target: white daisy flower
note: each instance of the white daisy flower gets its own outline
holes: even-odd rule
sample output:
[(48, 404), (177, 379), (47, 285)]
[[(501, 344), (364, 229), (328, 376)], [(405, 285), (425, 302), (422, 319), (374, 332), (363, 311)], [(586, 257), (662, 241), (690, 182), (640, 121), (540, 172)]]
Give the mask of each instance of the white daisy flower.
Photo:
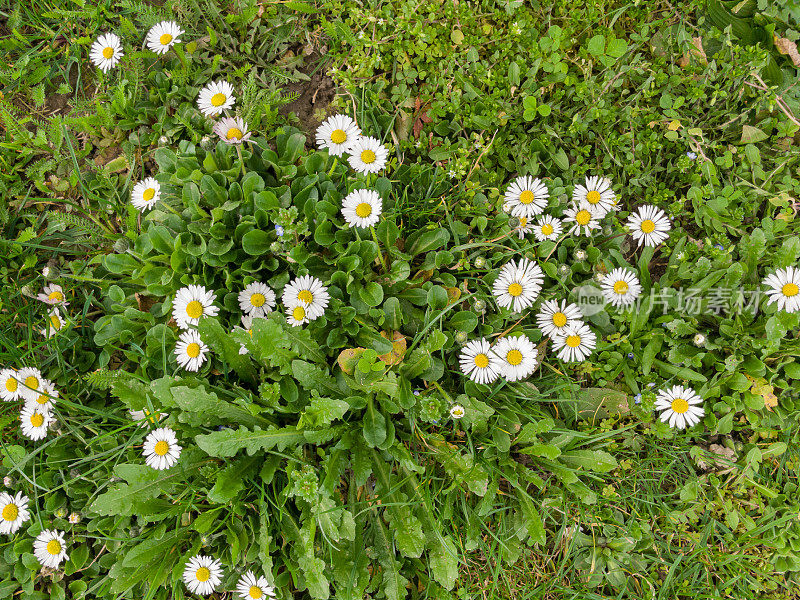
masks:
[(34, 550), (34, 554), (42, 566), (56, 569), (61, 562), (68, 559), (66, 551), (66, 543), (64, 539), (64, 533), (54, 529), (52, 530), (43, 530), (36, 538), (33, 545)]
[(536, 318), (538, 326), (546, 336), (553, 337), (564, 331), (569, 326), (582, 323), (582, 314), (579, 307), (572, 303), (568, 303), (567, 300), (562, 300), (560, 306), (557, 301), (551, 300), (547, 300), (541, 305)]
[(43, 287), (43, 293), (38, 294), (37, 299), (50, 305), (59, 305), (64, 307), (68, 307), (68, 302), (66, 302), (62, 287), (56, 284), (51, 284)]
[(76, 524), (80, 522), (81, 518), (79, 514), (74, 512), (72, 512), (68, 517), (68, 522), (71, 524)]
[(459, 405), (455, 405), (450, 409), (449, 413), (451, 417), (456, 420), (463, 418), (465, 415), (465, 410), (463, 406)]
[(177, 444), (177, 439), (173, 430), (167, 427), (163, 427), (154, 430), (146, 436), (143, 446), (143, 454), (146, 464), (154, 469), (159, 470), (169, 469), (177, 463), (181, 453), (181, 446)]
[(565, 211), (564, 222), (573, 224), (568, 233), (586, 236), (592, 236), (592, 230), (600, 228), (599, 219), (603, 216), (592, 208), (587, 205), (572, 205)]
[(48, 312), (48, 321), (46, 327), (40, 330), (40, 333), (47, 338), (51, 337), (66, 326), (66, 323), (57, 307)]
[(190, 559), (186, 564), (183, 575), (183, 580), (190, 592), (200, 595), (210, 595), (221, 582), (223, 571), (220, 560), (201, 555), (199, 555)]
[(237, 584), (236, 592), (241, 600), (258, 600), (267, 597), (274, 598), (276, 595), (273, 587), (268, 582), (266, 578), (262, 576), (258, 577), (251, 571), (247, 571), (239, 580)]
[(139, 182), (133, 187), (131, 195), (131, 202), (134, 207), (141, 212), (154, 208), (160, 197), (160, 184), (154, 177), (148, 177)]
[(702, 346), (705, 342), (706, 341), (706, 337), (701, 333), (697, 333), (693, 338), (693, 343), (698, 346)]
[(49, 410), (41, 408), (29, 403), (24, 405), (20, 413), (21, 428), (22, 434), (32, 440), (37, 441), (43, 439), (47, 436), (47, 430), (53, 419)]
[(190, 285), (178, 290), (173, 301), (173, 316), (179, 328), (184, 329), (188, 329), (190, 325), (198, 325), (201, 317), (206, 316), (216, 316), (218, 313), (218, 308), (213, 305), (215, 297), (215, 293), (199, 285)]
[(778, 309), (788, 312), (795, 312), (800, 310), (800, 269), (790, 266), (783, 269), (777, 269), (775, 273), (768, 276), (763, 280), (763, 285), (770, 287), (766, 292), (769, 297), (768, 304), (777, 304)]
[(107, 33), (100, 35), (90, 48), (89, 57), (94, 64), (104, 72), (107, 72), (115, 66), (124, 54), (121, 39), (116, 35), (112, 33)]
[(213, 130), (219, 137), (223, 141), (229, 144), (241, 144), (249, 139), (253, 133), (248, 130), (247, 125), (241, 117), (224, 117), (214, 126)]
[(210, 83), (200, 90), (197, 101), (198, 107), (203, 114), (208, 117), (215, 117), (222, 113), (222, 111), (233, 107), (235, 100), (233, 93), (233, 86), (225, 80), (215, 81)]
[(8, 493), (4, 492), (0, 494), (0, 534), (12, 534), (19, 530), (23, 523), (30, 519), (30, 514), (27, 508), (28, 502), (28, 498), (18, 491), (14, 497)]
[(146, 42), (149, 49), (158, 54), (164, 54), (175, 44), (180, 42), (180, 38), (185, 32), (175, 21), (162, 21), (151, 28), (147, 34), (146, 38)]
[(50, 411), (58, 398), (59, 394), (54, 385), (51, 381), (43, 379), (40, 384), (35, 400), (26, 401), (26, 404), (29, 404), (43, 411)]
[(38, 391), (43, 379), (41, 373), (37, 368), (31, 367), (24, 367), (18, 370), (16, 377), (19, 384), (18, 389), (19, 397), (26, 401), (33, 401), (39, 396)]
[(614, 306), (619, 307), (624, 307), (632, 305), (640, 295), (642, 290), (640, 283), (636, 275), (633, 271), (623, 268), (615, 268), (603, 278), (601, 284), (602, 292), (606, 300)]
[(515, 337), (504, 337), (496, 342), (492, 350), (499, 359), (501, 367), (501, 374), (510, 382), (518, 381), (526, 378), (534, 372), (539, 365), (538, 350), (525, 334)]
[(161, 419), (166, 418), (168, 414), (157, 412), (152, 412), (146, 408), (142, 410), (134, 410), (128, 411), (132, 419), (137, 422), (146, 420), (148, 423), (157, 424)]
[(493, 285), (493, 292), (499, 306), (510, 309), (514, 312), (519, 312), (531, 306), (537, 298), (545, 276), (538, 264), (522, 257), (517, 264), (512, 260), (503, 267)]
[(316, 129), (316, 141), (320, 149), (327, 148), (331, 156), (340, 156), (345, 153), (350, 145), (361, 136), (361, 131), (354, 120), (345, 115), (340, 114), (329, 117)]
[(293, 326), (301, 326), (304, 324), (309, 323), (311, 319), (309, 317), (306, 308), (300, 304), (292, 306), (287, 305), (287, 323)]
[(596, 346), (596, 336), (589, 326), (581, 322), (566, 328), (560, 332), (552, 339), (555, 348), (558, 352), (558, 358), (566, 362), (577, 362), (582, 361), (589, 356)]
[(260, 317), (272, 311), (276, 305), (276, 294), (270, 287), (263, 283), (255, 281), (247, 285), (238, 295), (238, 299), (241, 311), (252, 317)]
[(575, 204), (582, 207), (587, 206), (594, 208), (600, 218), (615, 207), (616, 203), (616, 196), (611, 187), (611, 180), (607, 178), (595, 176), (586, 176), (585, 185), (576, 185), (574, 189), (572, 199)]
[(468, 376), (471, 380), (481, 384), (488, 384), (494, 382), (500, 375), (501, 365), (499, 360), (495, 354), (491, 351), (490, 343), (484, 338), (471, 341), (462, 348), (459, 359), (461, 369), (464, 374)]
[(174, 351), (178, 364), (186, 370), (196, 372), (207, 361), (206, 354), (210, 348), (202, 341), (198, 332), (194, 328), (181, 333), (175, 347)]
[(18, 380), (19, 374), (13, 369), (8, 368), (0, 370), (0, 399), (6, 402), (16, 401), (20, 396), (21, 386)]
[(385, 146), (381, 144), (380, 140), (374, 137), (362, 136), (354, 140), (348, 147), (346, 151), (349, 155), (348, 162), (353, 169), (360, 173), (377, 173), (385, 167), (388, 156), (388, 151)]
[(682, 429), (696, 425), (704, 415), (704, 409), (701, 405), (704, 400), (691, 388), (676, 385), (669, 389), (660, 391), (657, 395), (655, 409), (661, 411), (660, 418), (661, 422), (668, 422), (670, 427)]
[(323, 315), (328, 304), (330, 297), (326, 286), (324, 286), (320, 280), (310, 275), (305, 275), (295, 279), (284, 287), (282, 298), (282, 302), (290, 309), (296, 306), (302, 306), (305, 310), (305, 317), (309, 320), (313, 320)]
[(519, 239), (521, 240), (525, 238), (525, 235), (534, 231), (534, 227), (530, 218), (522, 216), (524, 217), (518, 217), (519, 225), (514, 229), (517, 231)]
[(379, 221), (382, 210), (382, 201), (379, 195), (376, 191), (364, 189), (360, 189), (352, 192), (343, 199), (341, 212), (348, 225), (352, 227), (357, 227), (364, 228), (376, 225)]
[(637, 241), (639, 246), (657, 246), (668, 239), (671, 227), (671, 223), (664, 211), (653, 205), (638, 206), (636, 213), (631, 213), (628, 218), (626, 224), (629, 229), (633, 238)]
[(505, 193), (503, 210), (515, 216), (530, 218), (542, 213), (548, 204), (549, 192), (547, 187), (540, 179), (527, 176), (520, 176), (510, 184)]

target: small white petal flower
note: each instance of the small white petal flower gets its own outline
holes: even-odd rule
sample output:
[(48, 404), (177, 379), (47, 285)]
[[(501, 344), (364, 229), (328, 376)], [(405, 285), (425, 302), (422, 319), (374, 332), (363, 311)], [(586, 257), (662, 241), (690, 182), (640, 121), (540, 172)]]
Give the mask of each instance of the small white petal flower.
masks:
[(274, 587), (269, 584), (266, 578), (262, 576), (258, 577), (251, 571), (247, 571), (239, 580), (236, 588), (236, 592), (241, 600), (259, 600), (268, 597), (274, 598), (276, 596)]
[(56, 569), (61, 562), (68, 559), (66, 551), (66, 543), (64, 539), (64, 533), (54, 529), (55, 530), (43, 530), (36, 538), (33, 545), (34, 554), (42, 566)]
[(777, 269), (775, 273), (768, 276), (764, 279), (763, 285), (770, 287), (766, 292), (769, 298), (767, 304), (777, 304), (778, 309), (788, 312), (795, 312), (800, 310), (800, 269), (790, 266), (784, 269)]
[(59, 394), (54, 385), (51, 381), (43, 379), (40, 383), (36, 398), (33, 400), (26, 401), (26, 403), (40, 409), (42, 412), (51, 410), (56, 401), (59, 396)]
[(179, 328), (184, 329), (188, 329), (190, 325), (198, 325), (201, 317), (208, 316), (216, 316), (218, 313), (218, 308), (213, 305), (215, 294), (213, 291), (206, 290), (205, 286), (195, 285), (189, 285), (189, 286), (179, 289), (173, 301), (173, 316)]
[(531, 219), (523, 216), (518, 218), (520, 224), (515, 228), (517, 232), (518, 236), (520, 240), (524, 239), (526, 235), (534, 231), (534, 226)]
[(183, 368), (188, 371), (196, 372), (207, 361), (206, 354), (210, 348), (202, 341), (198, 332), (194, 328), (181, 333), (175, 347), (174, 351), (178, 364)]
[(158, 54), (164, 54), (175, 44), (181, 42), (180, 38), (185, 32), (175, 21), (162, 21), (151, 28), (146, 37), (146, 42), (149, 49)]
[(669, 389), (660, 391), (656, 397), (655, 409), (661, 411), (660, 418), (661, 422), (668, 422), (670, 427), (681, 429), (697, 424), (704, 415), (704, 409), (701, 405), (703, 400), (693, 389), (677, 385)]
[(340, 156), (347, 152), (348, 147), (361, 136), (361, 131), (353, 119), (346, 115), (338, 114), (330, 117), (323, 122), (316, 130), (316, 139), (318, 147), (321, 149), (327, 148), (331, 156)]
[(360, 189), (352, 192), (345, 197), (342, 204), (342, 214), (347, 224), (353, 227), (357, 227), (364, 228), (376, 225), (379, 221), (382, 210), (382, 201), (379, 195), (376, 191), (364, 189)]
[(41, 408), (30, 403), (26, 403), (20, 412), (21, 430), (23, 434), (30, 439), (36, 441), (43, 439), (47, 436), (47, 430), (53, 419), (49, 410)]
[(311, 320), (316, 319), (324, 314), (325, 309), (328, 305), (330, 297), (326, 286), (324, 286), (320, 280), (310, 275), (305, 275), (295, 279), (284, 287), (282, 298), (283, 304), (290, 309), (299, 306), (304, 308), (304, 318)]
[(483, 339), (471, 341), (462, 348), (459, 359), (461, 369), (464, 374), (468, 376), (471, 380), (481, 384), (488, 384), (493, 382), (499, 377), (502, 365), (498, 358), (491, 350), (490, 344), (484, 337)]
[(451, 418), (458, 420), (465, 416), (465, 410), (463, 406), (459, 405), (455, 405), (449, 410)]
[(587, 236), (591, 236), (593, 230), (600, 228), (599, 219), (603, 216), (593, 208), (588, 206), (572, 205), (565, 211), (564, 222), (572, 225), (569, 231), (572, 234)]
[(603, 295), (608, 302), (617, 307), (624, 307), (629, 306), (634, 303), (641, 293), (642, 289), (637, 276), (633, 271), (623, 268), (615, 268), (603, 278), (601, 285)]
[(388, 156), (388, 150), (377, 138), (365, 136), (362, 136), (353, 141), (347, 148), (346, 153), (350, 155), (348, 159), (351, 168), (360, 173), (377, 173), (385, 167)]
[(517, 264), (512, 260), (503, 267), (493, 285), (493, 292), (499, 306), (519, 312), (533, 305), (541, 289), (544, 279), (544, 275), (538, 264), (523, 258)]
[(540, 363), (538, 350), (525, 334), (515, 337), (505, 337), (497, 341), (492, 348), (492, 352), (500, 359), (501, 373), (510, 383), (527, 378), (537, 369)]
[(168, 417), (168, 414), (159, 412), (151, 412), (146, 408), (142, 410), (134, 410), (128, 411), (132, 419), (138, 422), (146, 420), (149, 423), (154, 425), (164, 418)]
[(57, 307), (48, 312), (47, 323), (46, 327), (39, 332), (48, 339), (63, 329), (67, 324)]
[(173, 430), (167, 427), (163, 427), (154, 430), (148, 434), (144, 441), (143, 450), (143, 454), (146, 464), (156, 470), (163, 470), (168, 469), (176, 464), (180, 456), (182, 447), (178, 445), (176, 436)]
[(8, 368), (0, 370), (0, 399), (6, 402), (14, 401), (20, 398), (21, 384), (20, 384), (18, 372), (13, 369)]
[(131, 195), (131, 202), (134, 207), (142, 213), (154, 207), (160, 198), (160, 184), (154, 177), (148, 177), (137, 183), (133, 188)]
[(293, 306), (287, 304), (287, 322), (293, 326), (301, 326), (306, 323), (310, 322), (306, 309), (302, 304), (297, 304)]
[(564, 329), (552, 338), (554, 347), (558, 352), (558, 358), (566, 362), (579, 362), (584, 360), (589, 356), (596, 346), (596, 336), (589, 327), (584, 323), (580, 322)]
[(694, 337), (693, 339), (693, 343), (698, 346), (702, 346), (705, 342), (706, 341), (706, 337), (702, 334), (701, 333), (697, 333)]
[(89, 57), (94, 64), (104, 72), (107, 72), (115, 66), (124, 54), (121, 39), (116, 35), (112, 33), (107, 33), (100, 35), (90, 48)]
[(200, 90), (197, 103), (200, 110), (206, 117), (216, 117), (224, 110), (232, 108), (235, 102), (232, 85), (226, 81), (222, 80), (210, 83)]
[(542, 304), (537, 315), (537, 324), (544, 334), (552, 338), (565, 330), (569, 326), (582, 323), (582, 314), (579, 307), (572, 303), (568, 303), (567, 300), (562, 300), (560, 304), (553, 300), (548, 300)]
[(664, 211), (652, 205), (639, 206), (636, 213), (631, 213), (628, 218), (626, 224), (629, 229), (633, 238), (637, 241), (639, 246), (649, 246), (653, 247), (657, 246), (668, 239), (671, 227), (671, 223)]
[(549, 197), (548, 187), (541, 180), (526, 176), (520, 176), (510, 184), (505, 193), (503, 209), (514, 216), (531, 218), (543, 212), (547, 205)]
[(50, 305), (59, 305), (64, 307), (68, 307), (68, 302), (66, 302), (62, 287), (56, 284), (51, 284), (43, 287), (43, 293), (37, 294), (37, 299)]
[(600, 218), (615, 207), (616, 203), (616, 196), (611, 187), (611, 180), (607, 178), (595, 176), (588, 176), (585, 181), (585, 185), (576, 185), (573, 192), (573, 202), (577, 205), (582, 207), (587, 206), (593, 208)]
[(549, 215), (543, 215), (538, 221), (534, 228), (534, 235), (537, 241), (541, 242), (546, 240), (553, 241), (557, 240), (563, 231), (562, 221)]
[(76, 524), (80, 522), (81, 518), (79, 514), (74, 512), (72, 512), (68, 517), (68, 522), (72, 524)]
[(221, 583), (223, 571), (220, 560), (201, 555), (199, 555), (190, 559), (186, 564), (183, 575), (183, 580), (188, 590), (192, 593), (206, 596), (214, 592), (217, 586)]
[(247, 315), (254, 317), (261, 317), (273, 311), (276, 305), (276, 294), (271, 288), (262, 282), (254, 281), (249, 284), (238, 294), (238, 298), (240, 309)]
[(23, 523), (30, 520), (30, 514), (27, 507), (29, 498), (19, 492), (14, 496), (4, 492), (0, 494), (0, 534), (12, 534), (19, 530)]
[(225, 117), (215, 125), (213, 130), (224, 143), (231, 144), (240, 144), (248, 140), (252, 134), (248, 129), (247, 125), (241, 117)]
[(17, 371), (16, 378), (19, 384), (18, 389), (19, 397), (26, 401), (33, 401), (39, 396), (39, 387), (44, 379), (41, 373), (37, 368), (31, 367), (23, 367)]

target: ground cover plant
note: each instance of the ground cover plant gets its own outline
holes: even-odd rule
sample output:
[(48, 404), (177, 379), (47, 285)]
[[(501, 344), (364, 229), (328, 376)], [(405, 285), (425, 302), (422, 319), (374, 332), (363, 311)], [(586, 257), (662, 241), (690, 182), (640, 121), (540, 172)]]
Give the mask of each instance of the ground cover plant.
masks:
[(18, 598), (708, 598), (796, 598), (800, 564), (800, 506), (797, 499), (798, 343), (797, 130), (797, 8), (756, 2), (606, 3), (439, 2), (209, 3), (182, 0), (164, 3), (2, 5), (1, 187), (0, 412), (2, 462), (0, 596)]

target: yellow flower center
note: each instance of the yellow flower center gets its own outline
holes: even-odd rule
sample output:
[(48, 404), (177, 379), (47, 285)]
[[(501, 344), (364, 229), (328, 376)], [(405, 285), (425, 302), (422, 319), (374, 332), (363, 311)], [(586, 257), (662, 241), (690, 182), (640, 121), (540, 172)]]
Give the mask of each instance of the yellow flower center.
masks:
[(575, 348), (579, 346), (581, 342), (581, 337), (578, 335), (571, 335), (566, 338), (566, 345), (572, 348)]
[(220, 92), (213, 95), (211, 101), (212, 106), (218, 107), (224, 104), (227, 99), (226, 95)]
[(577, 212), (575, 219), (578, 224), (582, 226), (587, 226), (591, 219), (591, 213), (584, 209)]
[(519, 201), (523, 204), (527, 205), (531, 204), (534, 200), (535, 196), (533, 192), (529, 190), (525, 190), (520, 193)]
[(52, 315), (51, 314), (50, 319), (51, 324), (54, 329), (58, 330), (62, 327), (62, 323), (58, 316), (56, 315)]
[(305, 310), (302, 306), (298, 306), (294, 308), (292, 313), (293, 317), (296, 321), (302, 321), (305, 317)]
[(263, 593), (261, 589), (257, 586), (251, 586), (248, 593), (251, 599), (257, 600), (263, 597)]
[(18, 387), (18, 383), (17, 380), (12, 377), (10, 377), (6, 380), (5, 384), (6, 390), (12, 393), (16, 391)]
[(105, 59), (110, 59), (114, 55), (114, 51), (112, 47), (107, 47), (103, 49), (102, 54)]
[(2, 513), (2, 518), (6, 521), (13, 521), (17, 519), (19, 512), (18, 507), (13, 504), (8, 504), (3, 508)]
[(474, 363), (477, 367), (482, 369), (487, 367), (489, 364), (489, 360), (486, 354), (482, 353), (478, 353), (474, 359)]
[(554, 229), (552, 225), (548, 223), (542, 226), (541, 231), (543, 235), (551, 235), (554, 231)]
[(187, 345), (186, 352), (187, 355), (192, 358), (199, 356), (201, 348), (199, 344), (194, 342)]
[(297, 294), (297, 299), (307, 304), (311, 304), (313, 302), (314, 298), (313, 294), (308, 290), (302, 290)]
[(520, 224), (519, 227), (524, 228), (528, 225), (527, 224), (528, 219), (525, 217), (520, 217), (519, 220)]
[(629, 286), (627, 282), (621, 280), (614, 283), (613, 290), (617, 295), (623, 295), (628, 292)]
[(523, 357), (522, 353), (516, 349), (512, 349), (507, 353), (506, 358), (507, 362), (513, 366), (519, 365), (522, 361)]
[(255, 293), (251, 295), (250, 300), (251, 305), (255, 307), (260, 307), (264, 305), (266, 301), (266, 299), (264, 295), (260, 293)]
[(40, 394), (37, 398), (36, 400), (38, 404), (43, 405), (47, 404), (49, 400), (49, 397), (45, 394)]
[(677, 398), (672, 401), (671, 406), (672, 410), (677, 413), (682, 414), (687, 412), (689, 408), (689, 403), (685, 399), (681, 398)]
[(552, 319), (553, 324), (557, 327), (560, 328), (565, 326), (568, 320), (566, 315), (562, 312), (557, 312), (553, 314)]
[(189, 317), (193, 319), (199, 318), (203, 313), (203, 307), (201, 303), (197, 300), (193, 300), (187, 304), (186, 308), (186, 312)]
[(786, 283), (782, 288), (782, 295), (789, 297), (796, 296), (800, 291), (800, 289), (797, 284), (793, 283)]
[(48, 295), (48, 299), (51, 301), (55, 301), (59, 302), (63, 300), (63, 293), (57, 290), (52, 292)]
[(508, 286), (508, 293), (513, 297), (517, 297), (521, 295), (523, 291), (522, 285), (516, 282), (513, 283)]
[(641, 232), (648, 234), (654, 231), (655, 227), (655, 224), (651, 219), (647, 219), (641, 222)]
[(594, 205), (599, 203), (601, 199), (601, 194), (595, 190), (591, 190), (586, 194), (586, 199), (590, 204)]
[(48, 553), (54, 556), (60, 554), (62, 550), (62, 546), (58, 540), (50, 540), (47, 544), (46, 549)]
[(148, 188), (143, 192), (142, 197), (144, 201), (149, 202), (155, 195), (155, 189), (153, 188)]
[(39, 385), (39, 381), (37, 377), (30, 375), (25, 380), (25, 385), (30, 389), (37, 389)]
[(370, 164), (376, 161), (376, 157), (375, 153), (371, 150), (367, 149), (362, 151), (360, 157), (362, 162), (366, 164)]
[(342, 144), (347, 140), (347, 136), (345, 132), (341, 129), (337, 129), (332, 132), (330, 137), (331, 141), (335, 144)]
[(30, 422), (33, 427), (38, 428), (42, 426), (44, 422), (44, 416), (39, 413), (33, 413), (30, 418)]
[(196, 577), (197, 581), (201, 582), (205, 582), (209, 580), (211, 575), (210, 570), (206, 567), (200, 567), (196, 572)]
[(241, 139), (244, 133), (240, 129), (235, 127), (228, 128), (226, 135), (226, 139), (230, 140), (233, 139)]
[(161, 440), (156, 443), (154, 447), (154, 451), (156, 455), (161, 456), (165, 456), (169, 451), (169, 445), (167, 441)]
[(372, 208), (370, 204), (365, 202), (363, 202), (358, 204), (355, 211), (357, 216), (361, 218), (365, 218), (370, 216), (372, 212)]
[(161, 45), (167, 45), (172, 41), (173, 37), (170, 33), (166, 33), (162, 35), (161, 35), (159, 39)]

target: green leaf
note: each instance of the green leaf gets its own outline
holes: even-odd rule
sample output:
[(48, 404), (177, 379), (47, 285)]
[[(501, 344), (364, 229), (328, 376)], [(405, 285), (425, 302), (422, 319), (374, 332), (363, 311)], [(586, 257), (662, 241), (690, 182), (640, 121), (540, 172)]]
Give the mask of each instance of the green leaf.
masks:
[(616, 58), (620, 58), (627, 52), (628, 46), (627, 42), (623, 39), (611, 38), (608, 42), (605, 52), (610, 56)]
[(538, 444), (522, 448), (518, 451), (522, 454), (525, 454), (547, 458), (552, 460), (561, 455), (561, 451), (558, 447), (548, 444)]
[(314, 396), (310, 405), (301, 415), (301, 424), (313, 427), (321, 427), (329, 425), (333, 421), (342, 418), (350, 408), (350, 404), (343, 400), (324, 397)]
[(428, 231), (423, 233), (413, 241), (408, 251), (413, 256), (435, 250), (447, 244), (450, 240), (450, 232), (442, 227), (433, 231)]
[(252, 431), (240, 426), (237, 430), (229, 429), (196, 436), (195, 440), (199, 448), (211, 456), (223, 458), (233, 456), (241, 450), (245, 449), (250, 456), (261, 450), (270, 450), (277, 447), (279, 451), (283, 451), (286, 447), (303, 444), (305, 440), (302, 430), (292, 427), (279, 428), (271, 427), (266, 430), (256, 427)]
[(238, 376), (244, 380), (255, 383), (257, 373), (251, 357), (247, 354), (240, 354), (241, 345), (227, 332), (223, 328), (216, 317), (205, 317), (200, 320), (198, 330), (201, 338), (228, 366), (232, 367)]
[(520, 504), (525, 521), (525, 524), (528, 534), (535, 543), (544, 544), (546, 543), (545, 529), (541, 517), (534, 504), (528, 495), (521, 490), (515, 488), (515, 495)]
[(373, 400), (369, 398), (363, 418), (363, 433), (365, 441), (369, 447), (376, 447), (382, 445), (386, 439), (387, 433), (385, 419), (383, 414), (375, 408)]
[(248, 477), (261, 466), (262, 458), (250, 456), (240, 458), (224, 469), (217, 476), (216, 481), (213, 487), (208, 493), (208, 499), (212, 502), (222, 504), (226, 503), (234, 499), (243, 488)]
[(175, 406), (186, 412), (180, 415), (179, 420), (195, 426), (208, 424), (211, 419), (225, 423), (232, 422), (247, 426), (263, 425), (267, 422), (261, 417), (254, 416), (246, 410), (221, 399), (213, 392), (208, 392), (203, 388), (191, 388), (184, 386), (177, 386), (170, 389), (171, 396)]
[(618, 466), (616, 459), (607, 452), (599, 450), (574, 450), (561, 453), (561, 461), (567, 464), (593, 471), (604, 473), (610, 471)]
[(293, 376), (301, 385), (308, 390), (316, 390), (326, 393), (341, 396), (343, 392), (339, 387), (335, 379), (315, 364), (301, 360), (293, 360), (291, 364)]
[(478, 326), (478, 317), (473, 311), (458, 311), (449, 319), (449, 325), (455, 329), (460, 331), (471, 332)]
[(424, 550), (426, 538), (420, 520), (412, 514), (410, 507), (406, 506), (393, 506), (387, 511), (390, 521), (391, 530), (394, 532), (394, 538), (397, 545), (398, 549), (402, 555), (411, 558), (419, 558)]
[(268, 252), (270, 243), (270, 238), (267, 232), (258, 229), (254, 229), (244, 234), (242, 238), (242, 249), (248, 254), (252, 256), (260, 256)]
[(368, 282), (364, 287), (359, 290), (359, 296), (362, 301), (370, 307), (377, 307), (383, 302), (384, 294), (382, 286), (375, 282)]
[(403, 315), (399, 299), (395, 297), (391, 296), (384, 301), (383, 308), (386, 318), (386, 326), (390, 329), (395, 331), (401, 328), (403, 320)]
[(458, 553), (455, 545), (449, 536), (444, 536), (440, 539), (437, 533), (430, 533), (428, 537), (429, 543), (429, 549), (428, 553), (429, 563), (434, 579), (446, 589), (450, 590), (454, 587), (458, 574)]
[(589, 39), (587, 46), (589, 53), (596, 57), (602, 56), (605, 52), (605, 38), (602, 34), (598, 34)]

